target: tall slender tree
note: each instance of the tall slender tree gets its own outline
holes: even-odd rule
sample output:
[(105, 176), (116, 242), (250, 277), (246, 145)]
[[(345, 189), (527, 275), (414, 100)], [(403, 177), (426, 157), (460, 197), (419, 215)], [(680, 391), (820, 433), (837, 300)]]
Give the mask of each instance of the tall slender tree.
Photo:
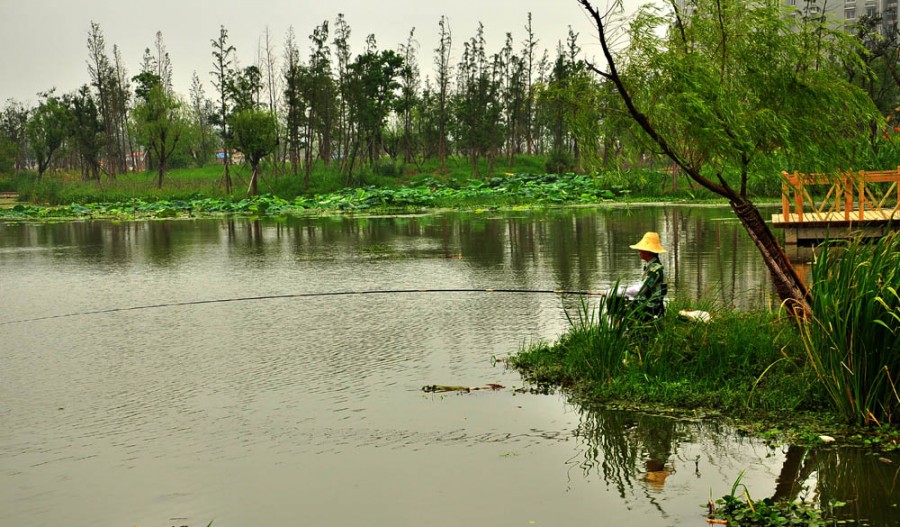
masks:
[(232, 179), (230, 174), (231, 154), (231, 146), (228, 119), (230, 111), (229, 88), (234, 71), (234, 59), (235, 47), (228, 42), (228, 30), (222, 25), (220, 29), (218, 38), (212, 40), (213, 69), (211, 73), (218, 97), (218, 111), (216, 115), (215, 124), (219, 125), (222, 142), (225, 187), (227, 195), (232, 193)]
[(534, 104), (535, 98), (533, 81), (534, 83), (535, 52), (538, 42), (534, 34), (532, 22), (532, 13), (529, 11), (525, 28), (527, 36), (523, 46), (522, 57), (525, 69), (525, 90), (526, 96), (524, 104), (524, 121), (523, 125), (526, 135), (525, 140), (528, 155), (532, 155), (534, 151), (533, 124), (534, 118)]
[(118, 156), (118, 143), (116, 139), (116, 120), (114, 114), (114, 103), (115, 91), (114, 84), (116, 76), (107, 53), (105, 38), (99, 24), (91, 21), (87, 40), (88, 58), (88, 69), (92, 85), (96, 90), (98, 105), (104, 128), (106, 157), (105, 170), (111, 179), (115, 179)]
[[(120, 171), (125, 172), (135, 169), (134, 162), (134, 150), (133, 139), (129, 131), (129, 113), (132, 105), (130, 80), (118, 45), (113, 45), (113, 61), (115, 76), (112, 93), (112, 103), (119, 156), (118, 161)], [(128, 158), (133, 161), (129, 167)]]
[(415, 28), (411, 28), (406, 43), (400, 45), (400, 55), (403, 59), (403, 65), (400, 75), (400, 95), (397, 108), (402, 125), (401, 147), (403, 152), (403, 161), (404, 167), (414, 159), (414, 152), (413, 121), (414, 113), (417, 103), (420, 81), (420, 73), (416, 57), (418, 53), (419, 45), (414, 36)]
[(99, 179), (100, 165), (100, 157), (104, 141), (104, 130), (102, 120), (90, 86), (84, 84), (77, 92), (65, 98), (71, 111), (72, 136), (79, 156), (83, 180), (94, 179)]
[(337, 113), (338, 117), (337, 128), (337, 139), (336, 150), (342, 161), (342, 170), (346, 170), (349, 153), (349, 148), (351, 129), (351, 124), (348, 117), (349, 81), (349, 66), (351, 59), (350, 41), (351, 29), (343, 14), (338, 14), (335, 24), (333, 43), (336, 58), (338, 86), (338, 104)]
[[(307, 105), (304, 96), (305, 71), (302, 63), (293, 28), (290, 27), (286, 36), (284, 48), (283, 72), (285, 109), (285, 120), (288, 156), (293, 174), (297, 177), (300, 166), (300, 149), (305, 146), (304, 137)], [(309, 188), (308, 172), (306, 172), (305, 183), (306, 188)]]
[(451, 57), (452, 35), (449, 23), (446, 16), (442, 16), (439, 22), (439, 43), (435, 51), (437, 110), (438, 132), (438, 156), (442, 172), (446, 173), (447, 169), (446, 161), (448, 154), (448, 141), (449, 107), (452, 72)]
[(192, 149), (197, 163), (201, 166), (209, 160), (213, 154), (213, 148), (211, 124), (211, 117), (215, 112), (212, 102), (206, 96), (204, 87), (199, 77), (195, 71), (192, 76), (192, 82), (190, 92), (190, 103), (194, 122), (197, 132), (196, 143)]
[(350, 110), (351, 119), (356, 121), (357, 131), (354, 152), (362, 152), (362, 159), (371, 164), (375, 163), (383, 151), (383, 130), (387, 119), (396, 104), (396, 92), (400, 85), (398, 80), (403, 64), (403, 58), (392, 50), (378, 51), (374, 35), (367, 37), (367, 51), (356, 58), (349, 66), (351, 99)]
[[(317, 27), (309, 37), (312, 42), (308, 64), (308, 81), (306, 85), (307, 99), (309, 103), (308, 128), (310, 139), (314, 136), (319, 158), (328, 167), (332, 160), (332, 137), (336, 105), (335, 96), (336, 90), (332, 70), (331, 51), (328, 44), (329, 32), (329, 25), (327, 20)], [(310, 172), (313, 161), (312, 148), (307, 148), (306, 171)]]
[(502, 108), (499, 98), (499, 57), (488, 58), (485, 49), (484, 27), (480, 22), (475, 36), (465, 43), (462, 59), (458, 67), (458, 77), (455, 109), (456, 135), (461, 146), (471, 162), (473, 177), (479, 177), (479, 159), (483, 157), (491, 158), (502, 140), (503, 127), (501, 122)]

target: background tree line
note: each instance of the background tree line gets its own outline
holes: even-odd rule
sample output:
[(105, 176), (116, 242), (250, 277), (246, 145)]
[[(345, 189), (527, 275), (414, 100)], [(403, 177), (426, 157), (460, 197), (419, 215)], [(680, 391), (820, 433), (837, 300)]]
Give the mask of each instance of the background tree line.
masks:
[[(346, 185), (358, 184), (365, 170), (387, 175), (428, 171), (446, 172), (448, 158), (466, 159), (477, 178), (485, 165), (490, 173), (497, 158), (513, 167), (519, 154), (544, 156), (548, 172), (588, 171), (612, 164), (641, 164), (660, 157), (626, 121), (613, 84), (589, 71), (574, 31), (551, 52), (540, 48), (529, 14), (522, 28), (525, 38), (517, 39), (509, 32), (498, 52), (489, 53), (481, 24), (469, 39), (457, 39), (444, 16), (437, 22), (438, 44), (434, 50), (420, 50), (414, 27), (395, 49), (380, 48), (375, 35), (367, 36), (363, 50), (350, 49), (351, 26), (341, 13), (332, 21), (324, 21), (313, 29), (305, 46), (290, 28), (279, 46), (266, 30), (249, 66), (241, 66), (225, 26), (211, 40), (210, 91), (195, 71), (188, 96), (173, 91), (173, 65), (160, 32), (145, 52), (136, 75), (129, 73), (116, 45), (110, 49), (98, 24), (92, 22), (86, 38), (88, 83), (70, 93), (43, 92), (33, 108), (9, 99), (0, 114), (0, 174), (34, 170), (40, 179), (51, 168), (79, 171), (83, 180), (115, 179), (119, 173), (154, 169), (161, 188), (167, 169), (222, 162), (225, 191), (232, 192), (230, 168), (238, 156), (253, 169), (248, 192), (257, 193), (261, 163), (267, 162), (276, 177), (294, 177), (308, 189), (313, 168), (319, 165), (340, 173)], [(886, 115), (898, 105), (898, 42), (896, 28), (885, 28), (879, 19), (862, 18), (857, 27), (860, 55), (873, 73), (862, 77), (857, 69), (847, 69), (847, 78), (862, 87)]]

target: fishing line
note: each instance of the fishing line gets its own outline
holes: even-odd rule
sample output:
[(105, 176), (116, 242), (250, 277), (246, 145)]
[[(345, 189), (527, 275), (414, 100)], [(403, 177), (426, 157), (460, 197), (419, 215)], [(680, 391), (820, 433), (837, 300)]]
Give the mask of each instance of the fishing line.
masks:
[(408, 289), (314, 292), (268, 295), (175, 302), (116, 308), (52, 315), (27, 319), (0, 322), (0, 326), (64, 318), (164, 308), (255, 301), (278, 299), (287, 299), (317, 297), (362, 295), (409, 294), (425, 293), (429, 294), (442, 293), (499, 293), (575, 295), (582, 296), (603, 295), (603, 291), (542, 290), (530, 289), (503, 289), (487, 288), (485, 289)]

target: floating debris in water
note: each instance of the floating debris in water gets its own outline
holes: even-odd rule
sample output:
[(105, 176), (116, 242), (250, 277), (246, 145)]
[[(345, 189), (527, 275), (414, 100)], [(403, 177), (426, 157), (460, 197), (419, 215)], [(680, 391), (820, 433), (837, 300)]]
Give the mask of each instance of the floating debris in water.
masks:
[(494, 391), (506, 388), (502, 385), (493, 383), (489, 383), (485, 385), (473, 387), (452, 385), (427, 385), (422, 387), (422, 391), (429, 393), (458, 392), (464, 392), (468, 393), (474, 391)]

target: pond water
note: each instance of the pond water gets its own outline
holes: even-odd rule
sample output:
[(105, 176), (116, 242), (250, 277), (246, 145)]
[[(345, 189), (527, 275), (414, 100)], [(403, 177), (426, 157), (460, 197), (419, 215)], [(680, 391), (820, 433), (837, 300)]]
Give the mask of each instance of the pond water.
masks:
[[(581, 408), (560, 395), (529, 394), (518, 374), (495, 361), (535, 339), (553, 339), (566, 329), (565, 309), (577, 306), (579, 299), (548, 294), (470, 293), (419, 293), (282, 298), (94, 312), (177, 303), (301, 293), (401, 289), (598, 289), (639, 278), (641, 262), (629, 247), (648, 229), (662, 233), (671, 294), (744, 308), (771, 302), (767, 273), (750, 241), (726, 208), (664, 206), (489, 214), (441, 214), (416, 217), (325, 218), (272, 220), (218, 219), (123, 223), (0, 224), (0, 525), (141, 526), (356, 525), (418, 526), (627, 524), (647, 526), (704, 525), (702, 504), (729, 491), (741, 472), (752, 497), (785, 496), (845, 500), (848, 514), (898, 526), (897, 458), (880, 459), (858, 451), (772, 448), (716, 424)], [(501, 390), (454, 394), (423, 393), (422, 386), (434, 384), (481, 386), (500, 383)]]

